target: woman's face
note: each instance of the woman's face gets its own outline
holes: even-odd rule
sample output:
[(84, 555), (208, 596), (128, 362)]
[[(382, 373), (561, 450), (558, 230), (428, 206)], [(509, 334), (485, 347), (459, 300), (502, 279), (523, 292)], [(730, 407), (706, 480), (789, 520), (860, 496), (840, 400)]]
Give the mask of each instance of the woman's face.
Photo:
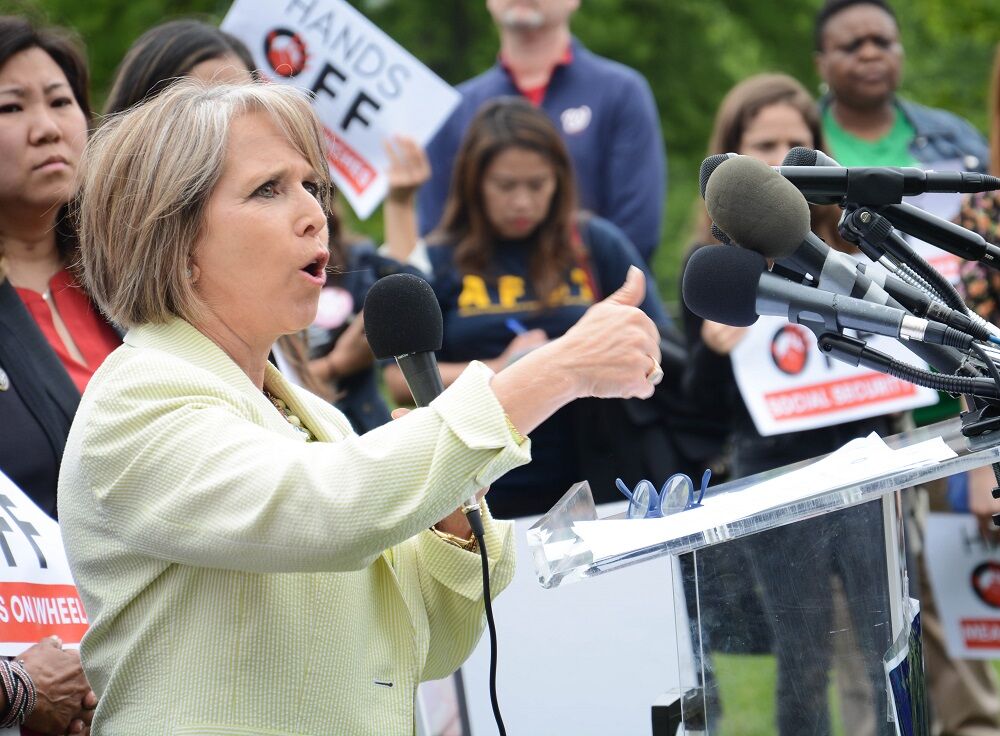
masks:
[(524, 148), (510, 147), (495, 156), (484, 172), (482, 187), (483, 202), (487, 219), (499, 236), (503, 238), (523, 238), (531, 234), (542, 222), (548, 213), (556, 188), (556, 172), (550, 161), (539, 153)]
[(314, 321), (320, 292), (326, 280), (325, 268), (328, 260), (326, 217), (318, 199), (320, 180), (310, 163), (295, 149), (266, 113), (252, 112), (239, 117), (232, 123), (221, 176), (207, 203), (202, 231), (191, 258), (195, 290), (216, 318), (251, 345), (272, 342), (279, 335), (302, 330)]
[(75, 191), (77, 168), (87, 135), (87, 121), (75, 98), (63, 71), (45, 51), (39, 48), (31, 48), (13, 55), (0, 69), (0, 196), (0, 210), (28, 213), (53, 211), (68, 201)]
[(779, 166), (788, 152), (796, 146), (815, 148), (815, 142), (809, 127), (800, 112), (788, 103), (777, 103), (763, 108), (754, 116), (744, 130), (740, 143), (738, 153), (756, 158), (771, 166)]

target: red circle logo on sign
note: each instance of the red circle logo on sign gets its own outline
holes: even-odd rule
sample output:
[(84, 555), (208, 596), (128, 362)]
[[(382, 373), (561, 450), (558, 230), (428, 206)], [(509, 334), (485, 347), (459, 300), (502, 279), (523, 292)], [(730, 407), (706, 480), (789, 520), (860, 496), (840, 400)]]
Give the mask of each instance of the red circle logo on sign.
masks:
[(804, 328), (798, 325), (789, 324), (780, 328), (772, 338), (770, 351), (773, 362), (778, 369), (789, 375), (797, 375), (804, 370), (808, 360), (809, 350), (808, 334)]
[(279, 76), (287, 78), (295, 77), (304, 70), (308, 59), (307, 49), (305, 43), (297, 33), (284, 28), (276, 28), (266, 35), (264, 45), (264, 54), (273, 71)]
[(987, 561), (980, 564), (973, 570), (970, 581), (973, 589), (978, 598), (992, 608), (1000, 608), (1000, 562), (992, 561)]

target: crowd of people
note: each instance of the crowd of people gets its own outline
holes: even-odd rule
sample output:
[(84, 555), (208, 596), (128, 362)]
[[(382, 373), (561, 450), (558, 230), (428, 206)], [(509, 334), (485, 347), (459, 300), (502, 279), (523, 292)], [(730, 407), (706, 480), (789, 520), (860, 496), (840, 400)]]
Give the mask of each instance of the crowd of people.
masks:
[[(682, 306), (674, 321), (657, 293), (651, 270), (664, 216), (666, 158), (656, 102), (640, 73), (590, 52), (569, 30), (578, 0), (486, 0), (500, 37), (497, 65), (459, 86), (462, 102), (425, 149), (403, 133), (384, 141), (390, 164), (382, 245), (349, 232), (327, 168), (324, 139), (307, 97), (290, 87), (260, 82), (252, 55), (237, 37), (198, 20), (174, 20), (145, 31), (122, 58), (100, 117), (92, 114), (85, 52), (72, 32), (0, 16), (0, 435), (0, 470), (59, 524), (90, 627), (78, 653), (50, 636), (0, 664), (0, 725), (23, 725), (38, 733), (279, 733), (293, 722), (298, 733), (411, 733), (416, 684), (454, 671), (469, 654), (483, 628), (479, 553), (460, 502), (484, 492), (485, 541), (496, 595), (513, 575), (512, 518), (543, 514), (577, 481), (588, 480), (596, 501), (619, 500), (616, 476), (630, 488), (680, 472), (739, 478), (826, 453), (873, 431), (883, 435), (958, 413), (946, 398), (924, 415), (875, 417), (802, 432), (761, 436), (737, 387), (733, 354), (747, 330), (702, 320)], [(879, 734), (887, 718), (882, 662), (856, 653), (890, 646), (878, 627), (884, 562), (874, 549), (864, 565), (830, 538), (880, 539), (882, 507), (870, 503), (719, 547), (699, 562), (706, 579), (735, 569), (762, 647), (777, 659), (776, 732), (784, 736), (830, 733), (827, 677), (836, 668), (846, 726), (851, 734)], [(722, 99), (706, 151), (740, 153), (776, 166), (796, 146), (824, 150), (843, 164), (1000, 171), (1000, 110), (992, 110), (991, 145), (966, 120), (898, 97), (903, 54), (895, 12), (885, 0), (826, 0), (815, 22), (816, 66), (827, 90), (819, 100), (786, 74), (761, 74), (742, 81)], [(921, 599), (932, 713), (943, 735), (1000, 736), (1000, 694), (990, 666), (948, 657), (922, 558), (922, 498), (990, 519), (992, 475), (974, 471), (962, 487), (909, 490), (913, 595)], [(428, 280), (443, 313), (442, 395), (426, 408), (390, 411), (413, 403), (401, 370), (375, 360), (365, 338), (363, 303), (377, 279), (400, 272)], [(1000, 326), (1000, 277), (974, 264), (961, 272), (970, 306)], [(996, 243), (1000, 205), (992, 194), (969, 197), (955, 207), (955, 220)], [(838, 207), (813, 205), (812, 229), (838, 251), (857, 252), (837, 234)], [(702, 211), (689, 254), (719, 242)], [(846, 646), (826, 636), (838, 615), (855, 633)], [(789, 574), (789, 549), (810, 562), (807, 573)], [(715, 719), (726, 713), (713, 683), (706, 682)], [(804, 598), (830, 605), (803, 609)]]

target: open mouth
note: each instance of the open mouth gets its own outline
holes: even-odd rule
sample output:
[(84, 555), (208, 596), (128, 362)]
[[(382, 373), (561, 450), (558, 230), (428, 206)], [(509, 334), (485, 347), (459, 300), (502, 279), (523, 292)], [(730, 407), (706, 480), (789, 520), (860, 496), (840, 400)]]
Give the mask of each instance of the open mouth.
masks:
[(329, 260), (329, 252), (322, 251), (317, 253), (314, 259), (300, 269), (302, 271), (314, 280), (326, 282), (326, 267)]
[(318, 277), (324, 272), (324, 266), (321, 264), (320, 259), (316, 259), (309, 264), (301, 269), (301, 270), (314, 277)]

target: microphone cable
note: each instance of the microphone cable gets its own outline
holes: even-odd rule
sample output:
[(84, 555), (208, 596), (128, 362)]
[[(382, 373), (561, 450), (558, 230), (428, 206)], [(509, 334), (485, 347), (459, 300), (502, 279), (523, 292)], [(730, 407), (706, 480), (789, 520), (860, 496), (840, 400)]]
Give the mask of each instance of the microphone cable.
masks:
[(489, 686), (491, 706), (500, 736), (506, 736), (506, 731), (499, 705), (496, 686), (498, 653), (497, 634), (492, 605), (488, 557), (480, 508), (465, 508), (464, 510), (478, 545), (481, 559), (482, 569), (485, 614), (490, 641), (490, 657)]
[(993, 381), (997, 388), (998, 394), (1000, 396), (1000, 371), (993, 360), (989, 356), (984, 348), (976, 342), (972, 342), (971, 348), (985, 365)]

